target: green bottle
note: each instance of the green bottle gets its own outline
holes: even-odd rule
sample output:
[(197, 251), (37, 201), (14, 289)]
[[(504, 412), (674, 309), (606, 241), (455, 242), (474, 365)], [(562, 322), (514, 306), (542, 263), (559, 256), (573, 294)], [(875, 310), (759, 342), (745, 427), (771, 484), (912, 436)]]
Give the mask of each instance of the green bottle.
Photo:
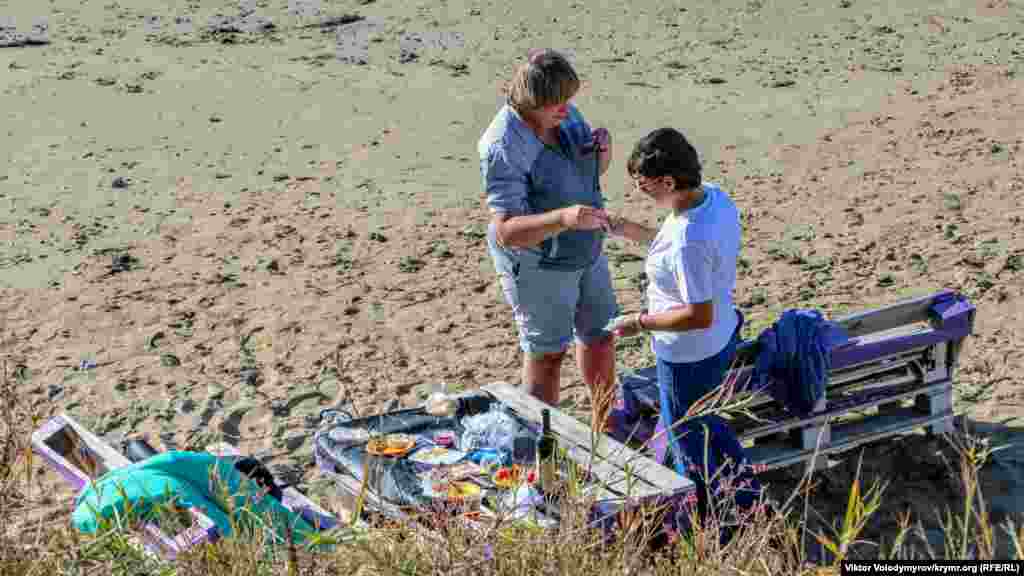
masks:
[(543, 409), (541, 435), (537, 447), (537, 468), (539, 487), (542, 492), (549, 492), (554, 489), (556, 477), (556, 464), (557, 442), (550, 425), (550, 409)]

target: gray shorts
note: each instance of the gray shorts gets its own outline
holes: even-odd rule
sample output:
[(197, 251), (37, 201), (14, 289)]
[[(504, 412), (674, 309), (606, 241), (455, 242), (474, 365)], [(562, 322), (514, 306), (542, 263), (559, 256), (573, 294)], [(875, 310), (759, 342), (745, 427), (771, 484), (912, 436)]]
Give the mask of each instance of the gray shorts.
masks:
[(619, 312), (607, 258), (603, 253), (587, 269), (568, 271), (539, 268), (540, 254), (525, 250), (505, 250), (497, 246), (492, 236), (488, 242), (491, 256), (507, 303), (512, 307), (519, 334), (520, 345), (525, 354), (536, 355), (564, 352), (574, 340), (586, 345), (610, 334), (603, 329)]

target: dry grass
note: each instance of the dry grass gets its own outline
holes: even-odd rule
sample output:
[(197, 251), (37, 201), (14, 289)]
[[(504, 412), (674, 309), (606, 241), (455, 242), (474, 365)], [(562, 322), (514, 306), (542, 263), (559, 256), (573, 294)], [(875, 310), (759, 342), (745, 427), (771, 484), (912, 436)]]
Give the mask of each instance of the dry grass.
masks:
[[(66, 522), (46, 523), (28, 520), (32, 459), (28, 437), (39, 421), (34, 407), (22, 402), (5, 362), (0, 395), (0, 512), (6, 526), (0, 537), (0, 574), (12, 576), (74, 574), (248, 575), (491, 574), (614, 575), (631, 574), (839, 574), (839, 563), (845, 558), (933, 559), (938, 558), (995, 558), (997, 538), (1008, 536), (1017, 557), (1023, 556), (1024, 532), (1012, 525), (992, 526), (979, 486), (978, 473), (994, 449), (965, 434), (951, 439), (958, 455), (964, 507), (945, 516), (945, 549), (929, 549), (922, 526), (904, 516), (900, 530), (885, 542), (864, 542), (860, 535), (868, 519), (884, 505), (884, 483), (863, 487), (858, 474), (850, 487), (846, 513), (831, 533), (811, 532), (805, 497), (811, 478), (806, 476), (787, 501), (757, 508), (726, 544), (716, 538), (719, 514), (711, 514), (704, 525), (666, 539), (657, 533), (661, 511), (651, 508), (617, 516), (621, 528), (608, 538), (592, 528), (588, 497), (566, 494), (564, 512), (557, 529), (545, 531), (505, 517), (471, 524), (463, 518), (440, 514), (358, 526), (353, 524), (325, 535), (318, 543), (328, 549), (316, 553), (293, 546), (273, 547), (265, 542), (235, 537), (194, 549), (171, 564), (148, 557), (132, 544), (129, 532), (113, 528), (96, 537), (81, 536)], [(829, 550), (831, 561), (825, 565), (809, 563), (805, 552), (812, 543)], [(704, 405), (715, 410), (729, 409), (729, 394), (721, 394)], [(719, 494), (717, 509), (727, 509), (728, 494)], [(598, 415), (604, 414), (607, 399), (599, 399)]]

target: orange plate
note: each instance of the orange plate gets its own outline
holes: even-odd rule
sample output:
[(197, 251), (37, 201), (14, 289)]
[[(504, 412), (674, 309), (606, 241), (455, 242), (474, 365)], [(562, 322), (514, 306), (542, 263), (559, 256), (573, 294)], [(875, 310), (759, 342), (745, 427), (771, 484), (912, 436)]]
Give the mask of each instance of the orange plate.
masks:
[(400, 456), (409, 453), (415, 445), (415, 439), (407, 435), (401, 434), (392, 434), (386, 436), (372, 438), (368, 441), (366, 449), (367, 453), (380, 456)]

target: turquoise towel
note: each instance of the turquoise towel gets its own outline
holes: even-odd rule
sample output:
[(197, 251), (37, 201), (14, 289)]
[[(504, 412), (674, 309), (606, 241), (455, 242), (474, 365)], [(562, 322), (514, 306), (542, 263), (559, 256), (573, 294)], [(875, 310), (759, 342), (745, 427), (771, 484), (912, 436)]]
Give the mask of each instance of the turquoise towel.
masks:
[[(250, 528), (270, 523), (278, 542), (287, 542), (287, 526), (291, 525), (293, 542), (300, 544), (316, 531), (305, 520), (272, 497), (258, 498), (259, 485), (239, 473), (234, 466), (237, 457), (220, 457), (209, 453), (172, 451), (159, 454), (137, 463), (111, 471), (85, 487), (77, 497), (72, 518), (73, 525), (82, 532), (93, 534), (98, 532), (101, 519), (111, 520), (118, 515), (123, 518), (127, 508), (133, 511), (133, 518), (152, 518), (157, 506), (173, 501), (181, 508), (198, 508), (215, 523), (221, 535), (228, 536), (232, 534), (232, 513), (236, 526)], [(225, 490), (233, 502), (231, 506), (223, 506)]]

